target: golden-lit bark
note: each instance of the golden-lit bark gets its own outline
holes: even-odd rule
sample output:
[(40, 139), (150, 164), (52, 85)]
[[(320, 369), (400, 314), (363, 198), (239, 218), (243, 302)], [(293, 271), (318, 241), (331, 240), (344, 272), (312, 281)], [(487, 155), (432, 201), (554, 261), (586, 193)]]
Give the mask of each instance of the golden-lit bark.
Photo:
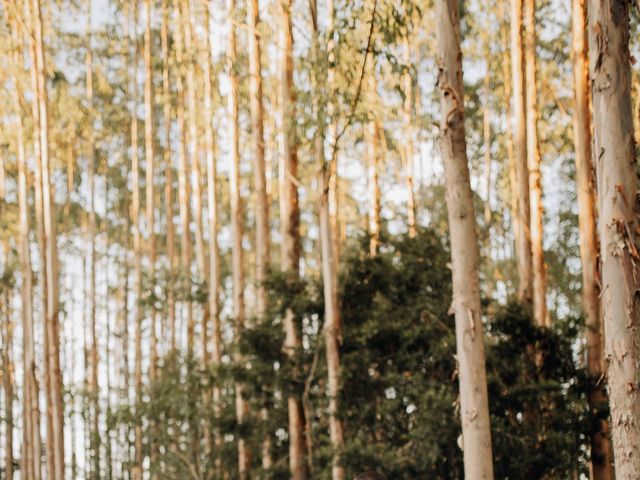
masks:
[[(587, 19), (586, 0), (572, 0), (572, 52), (575, 108), (574, 106), (573, 124), (576, 164), (576, 184), (578, 200), (578, 212), (581, 262), (582, 266), (582, 308), (585, 315), (585, 334), (587, 345), (587, 369), (591, 378), (597, 382), (602, 377), (604, 370), (603, 346), (604, 347), (600, 297), (598, 262), (598, 246), (595, 180), (592, 151), (592, 127), (590, 105), (588, 47), (586, 35), (586, 23)], [(607, 420), (601, 419), (591, 435), (591, 474), (593, 480), (610, 480), (614, 478), (612, 455), (608, 432), (609, 428)], [(609, 402), (604, 388), (595, 384), (588, 396), (590, 410), (596, 414)]]
[(526, 114), (527, 164), (530, 200), (530, 221), (529, 225), (533, 276), (533, 293), (534, 321), (541, 326), (550, 326), (550, 316), (547, 308), (546, 299), (547, 282), (546, 277), (546, 266), (544, 260), (543, 237), (543, 214), (541, 172), (540, 167), (541, 163), (537, 130), (538, 106), (536, 78), (536, 43), (535, 20), (535, 0), (525, 0), (524, 22), (525, 26), (525, 66), (526, 78), (525, 82)]
[(511, 52), (512, 85), (513, 93), (513, 138), (515, 158), (515, 185), (518, 200), (517, 204), (518, 208), (514, 228), (516, 232), (516, 252), (518, 276), (518, 299), (527, 304), (532, 301), (533, 289), (533, 277), (531, 249), (531, 237), (529, 229), (530, 219), (530, 206), (529, 183), (527, 163), (527, 137), (525, 113), (524, 71), (522, 27), (523, 0), (510, 0), (511, 10), (511, 22), (510, 26), (511, 40), (510, 44)]
[(640, 467), (640, 400), (638, 381), (640, 377), (640, 349), (638, 323), (640, 316), (640, 300), (637, 293), (640, 289), (640, 274), (637, 261), (639, 244), (638, 239), (637, 162), (633, 137), (634, 131), (631, 106), (631, 58), (629, 50), (629, 3), (615, 0), (588, 0), (589, 25), (589, 59), (593, 110), (594, 154), (597, 183), (600, 242), (601, 277), (606, 369), (608, 382), (615, 474), (617, 480), (629, 480), (637, 478)]

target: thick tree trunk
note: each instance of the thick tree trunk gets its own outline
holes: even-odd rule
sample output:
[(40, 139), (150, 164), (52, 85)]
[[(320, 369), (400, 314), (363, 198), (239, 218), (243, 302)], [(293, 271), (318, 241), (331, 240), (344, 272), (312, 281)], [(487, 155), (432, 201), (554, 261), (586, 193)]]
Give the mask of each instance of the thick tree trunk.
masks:
[[(295, 97), (293, 79), (293, 64), (292, 7), (291, 0), (284, 0), (281, 4), (280, 44), (281, 60), (280, 68), (281, 70), (280, 89), (281, 99), (282, 131), (280, 182), (280, 209), (282, 240), (281, 247), (281, 267), (283, 272), (289, 272), (295, 275), (299, 275), (300, 248), (298, 191), (297, 187), (298, 163), (294, 129), (295, 121)], [(289, 466), (292, 480), (305, 480), (307, 476), (307, 464), (305, 458), (306, 445), (305, 438), (305, 424), (301, 398), (295, 394), (290, 394), (287, 399), (288, 411), (289, 445)], [(292, 358), (301, 346), (295, 315), (288, 309), (285, 315), (285, 352)]]
[(167, 300), (169, 343), (171, 350), (176, 349), (176, 329), (175, 284), (171, 279), (176, 267), (175, 250), (175, 229), (173, 221), (173, 201), (174, 196), (173, 183), (173, 168), (171, 138), (171, 93), (169, 60), (169, 23), (168, 0), (162, 0), (161, 52), (162, 56), (162, 97), (164, 133), (165, 191), (166, 242), (167, 265), (170, 273), (168, 279), (166, 296)]
[(636, 259), (638, 255), (638, 230), (637, 177), (631, 102), (631, 82), (629, 42), (629, 3), (615, 0), (590, 0), (588, 4), (590, 62), (593, 102), (594, 140), (600, 220), (600, 256), (602, 264), (602, 301), (604, 321), (605, 353), (610, 400), (612, 436), (616, 477), (620, 480), (637, 478), (640, 467), (640, 397), (638, 382), (640, 375), (640, 346), (638, 342), (640, 315), (640, 306), (637, 293), (640, 288), (640, 278)]
[(550, 318), (546, 303), (546, 296), (547, 284), (543, 245), (543, 213), (540, 162), (540, 155), (538, 142), (537, 121), (538, 113), (536, 75), (536, 44), (535, 21), (535, 0), (525, 0), (525, 63), (526, 79), (525, 83), (526, 111), (527, 164), (530, 199), (530, 222), (529, 227), (532, 251), (534, 319), (539, 326), (550, 326)]
[[(236, 30), (235, 19), (237, 14), (235, 0), (227, 0), (228, 34), (227, 67), (230, 85), (230, 92), (228, 96), (228, 118), (230, 157), (230, 189), (232, 241), (232, 272), (233, 294), (233, 309), (236, 335), (240, 335), (244, 328), (245, 316), (244, 280), (242, 243), (243, 231), (242, 201), (240, 191), (239, 113), (238, 100), (238, 87), (236, 41)], [(240, 437), (238, 441), (238, 465), (239, 475), (241, 480), (248, 478), (250, 465), (250, 452), (244, 438)], [(248, 412), (248, 404), (244, 396), (244, 384), (236, 383), (236, 413), (237, 421), (241, 425), (245, 422)], [(237, 356), (236, 361), (242, 363), (242, 358)]]
[(522, 27), (523, 0), (510, 0), (511, 8), (511, 56), (513, 99), (513, 139), (515, 150), (515, 164), (518, 212), (515, 219), (517, 268), (518, 272), (518, 299), (526, 304), (532, 303), (533, 287), (533, 277), (531, 247), (531, 237), (529, 229), (530, 219), (530, 206), (529, 183), (527, 163), (527, 137), (525, 115), (524, 73)]
[(42, 192), (42, 208), (44, 235), (44, 258), (46, 298), (45, 343), (45, 373), (48, 410), (47, 421), (50, 434), (48, 441), (52, 446), (52, 462), (48, 467), (50, 480), (64, 480), (64, 429), (62, 395), (62, 377), (60, 367), (59, 340), (57, 257), (57, 246), (55, 224), (54, 198), (52, 189), (49, 138), (45, 53), (43, 35), (43, 24), (40, 0), (32, 0), (33, 26), (33, 38), (35, 57), (37, 91), (35, 96), (38, 106), (38, 121)]
[(452, 256), (453, 290), (453, 303), (455, 314), (457, 355), (460, 391), (460, 409), (462, 428), (465, 479), (493, 479), (491, 435), (488, 402), (478, 270), (478, 248), (472, 190), (470, 184), (464, 126), (464, 96), (460, 42), (460, 21), (457, 2), (453, 0), (437, 0), (437, 12), (439, 65), (440, 69), (438, 82), (441, 103), (440, 142), (445, 172), (446, 195)]
[[(575, 104), (573, 121), (576, 162), (576, 176), (581, 260), (582, 264), (582, 291), (583, 309), (585, 316), (585, 334), (587, 345), (587, 369), (592, 381), (596, 382), (603, 376), (603, 332), (601, 312), (598, 264), (598, 248), (596, 202), (596, 194), (594, 186), (595, 174), (593, 165), (588, 60), (588, 43), (586, 37), (587, 10), (585, 0), (572, 0), (572, 42), (574, 93)], [(591, 475), (593, 480), (610, 480), (614, 478), (612, 453), (608, 435), (608, 421), (601, 420), (596, 431), (591, 435)], [(595, 413), (607, 405), (608, 399), (605, 390), (594, 383), (593, 389), (588, 396), (590, 409)]]

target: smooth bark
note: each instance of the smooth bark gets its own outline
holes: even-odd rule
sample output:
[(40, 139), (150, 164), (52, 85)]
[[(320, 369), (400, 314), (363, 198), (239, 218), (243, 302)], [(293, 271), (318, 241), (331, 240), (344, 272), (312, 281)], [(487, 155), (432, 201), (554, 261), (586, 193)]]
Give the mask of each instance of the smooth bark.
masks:
[(493, 479), (491, 433), (489, 415), (478, 267), (478, 248), (472, 190), (470, 184), (464, 125), (464, 96), (458, 3), (454, 0), (437, 0), (436, 5), (437, 19), (439, 76), (438, 81), (441, 111), (440, 132), (440, 145), (444, 166), (446, 194), (452, 257), (453, 291), (453, 307), (455, 314), (457, 359), (460, 391), (460, 408), (465, 479)]

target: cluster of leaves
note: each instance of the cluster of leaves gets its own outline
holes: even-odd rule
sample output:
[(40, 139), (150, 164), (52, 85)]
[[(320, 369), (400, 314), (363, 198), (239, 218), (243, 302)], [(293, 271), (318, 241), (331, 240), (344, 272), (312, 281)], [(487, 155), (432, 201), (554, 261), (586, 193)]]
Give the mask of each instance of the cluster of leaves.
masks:
[[(345, 425), (344, 461), (349, 475), (374, 467), (395, 479), (429, 478), (440, 479), (463, 478), (462, 453), (458, 445), (460, 432), (454, 320), (450, 313), (451, 287), (448, 251), (431, 231), (421, 231), (416, 238), (405, 237), (385, 239), (379, 256), (369, 256), (365, 240), (347, 253), (341, 276), (342, 345), (341, 350), (342, 374), (341, 415)], [(310, 466), (314, 478), (330, 478), (331, 453), (326, 412), (327, 405), (322, 330), (323, 309), (321, 284), (314, 279), (298, 279), (274, 273), (268, 281), (271, 303), (267, 316), (257, 320), (229, 347), (230, 358), (242, 358), (241, 364), (230, 362), (212, 371), (177, 355), (166, 360), (157, 380), (152, 383), (139, 408), (150, 440), (174, 447), (159, 450), (164, 470), (171, 475), (193, 475), (194, 468), (216, 473), (214, 458), (223, 458), (225, 470), (235, 477), (235, 441), (241, 435), (253, 451), (256, 465), (263, 439), (271, 436), (274, 468), (259, 472), (261, 478), (287, 478), (287, 394), (302, 396), (314, 454)], [(574, 321), (551, 329), (536, 328), (526, 310), (514, 304), (488, 309), (486, 324), (486, 350), (496, 476), (500, 478), (566, 478), (585, 469), (585, 436), (589, 420), (585, 394), (588, 385), (575, 353), (578, 326)], [(282, 323), (287, 308), (293, 310), (305, 346), (290, 360), (281, 347), (284, 339)], [(234, 381), (243, 384), (253, 412), (241, 427), (235, 422)], [(203, 421), (223, 438), (218, 453), (207, 459), (202, 452)], [(203, 399), (214, 381), (223, 388), (221, 411), (217, 417)], [(205, 474), (203, 478), (216, 478), (217, 473)], [(268, 410), (268, 420), (258, 412)]]

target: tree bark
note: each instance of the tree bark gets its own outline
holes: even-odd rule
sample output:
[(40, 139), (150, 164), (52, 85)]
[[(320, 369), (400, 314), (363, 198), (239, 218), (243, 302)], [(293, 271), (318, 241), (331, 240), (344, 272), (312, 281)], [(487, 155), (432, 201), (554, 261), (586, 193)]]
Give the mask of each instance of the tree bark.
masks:
[(416, 216), (416, 207), (414, 187), (414, 146), (412, 112), (413, 114), (413, 80), (411, 72), (412, 65), (411, 60), (411, 50), (408, 30), (403, 36), (403, 54), (404, 66), (406, 70), (403, 74), (403, 85), (404, 95), (403, 108), (404, 122), (406, 130), (404, 153), (405, 178), (407, 193), (407, 222), (409, 237), (415, 237), (417, 225)]
[(531, 244), (533, 275), (533, 295), (534, 317), (537, 325), (548, 327), (550, 323), (550, 317), (546, 303), (546, 292), (547, 288), (546, 267), (544, 260), (543, 237), (543, 213), (540, 162), (540, 154), (538, 141), (537, 122), (538, 113), (536, 75), (536, 44), (535, 21), (535, 0), (525, 0), (525, 66), (526, 78), (525, 82), (526, 112), (527, 164), (530, 200), (530, 222), (529, 227)]
[(453, 0), (439, 0), (435, 3), (437, 8), (439, 71), (438, 85), (440, 92), (441, 115), (440, 130), (440, 141), (445, 173), (446, 194), (452, 257), (453, 291), (453, 303), (455, 314), (457, 355), (460, 391), (460, 410), (462, 427), (465, 479), (493, 479), (491, 436), (486, 376), (478, 268), (478, 248), (472, 190), (470, 184), (464, 126), (464, 95), (460, 41), (460, 20), (457, 1)]
[(174, 212), (173, 207), (174, 198), (173, 179), (173, 168), (171, 138), (171, 94), (169, 56), (169, 21), (168, 0), (162, 0), (161, 52), (162, 56), (162, 85), (163, 93), (162, 98), (164, 131), (165, 195), (166, 239), (167, 261), (169, 272), (166, 297), (167, 301), (169, 338), (169, 345), (173, 351), (176, 347), (176, 329), (175, 284), (172, 278), (176, 268), (175, 249), (175, 229), (173, 219)]
[[(178, 23), (174, 36), (176, 55), (176, 59), (179, 69), (176, 76), (177, 102), (178, 148), (178, 174), (179, 208), (181, 227), (181, 272), (184, 278), (182, 280), (183, 284), (190, 292), (191, 282), (191, 260), (192, 252), (190, 228), (190, 206), (189, 201), (190, 195), (189, 180), (189, 172), (187, 158), (184, 101), (185, 97), (184, 86), (184, 69), (183, 65), (184, 57), (183, 35), (181, 25), (184, 20), (180, 10), (179, 1), (175, 5), (175, 17)], [(193, 355), (194, 333), (193, 306), (188, 298), (185, 303), (187, 322), (187, 347), (189, 355)]]
[(525, 113), (524, 73), (522, 27), (523, 0), (510, 0), (511, 10), (511, 56), (513, 99), (513, 141), (515, 149), (515, 164), (518, 212), (515, 226), (517, 243), (516, 248), (518, 279), (518, 299), (527, 305), (532, 302), (533, 288), (533, 275), (531, 235), (529, 230), (530, 218), (530, 206), (529, 183), (527, 163), (527, 137)]
[[(3, 420), (5, 424), (5, 442), (4, 449), (5, 457), (4, 480), (13, 480), (14, 475), (14, 448), (13, 444), (14, 436), (14, 415), (13, 411), (14, 397), (14, 367), (12, 354), (13, 334), (13, 322), (11, 317), (10, 302), (10, 298), (11, 294), (10, 287), (6, 286), (2, 294), (2, 313), (4, 318), (2, 318), (2, 339), (3, 343), (1, 347), (2, 365), (2, 375), (5, 405), (4, 417)], [(0, 246), (0, 258), (5, 266), (8, 265), (8, 254), (6, 242)], [(3, 184), (0, 200), (4, 201), (4, 186)], [(0, 214), (2, 210), (0, 207)]]
[(56, 239), (54, 197), (52, 192), (48, 118), (48, 106), (44, 41), (43, 36), (43, 19), (40, 0), (32, 0), (33, 27), (33, 36), (37, 92), (35, 96), (38, 106), (39, 153), (41, 168), (42, 196), (42, 208), (44, 235), (45, 285), (46, 291), (45, 348), (45, 371), (48, 412), (47, 418), (49, 431), (48, 442), (52, 444), (52, 463), (48, 464), (49, 476), (52, 480), (64, 480), (64, 429), (62, 395), (62, 377), (60, 368), (59, 339), (57, 256), (57, 243)]
[[(576, 175), (581, 262), (582, 266), (582, 289), (583, 311), (585, 315), (585, 334), (587, 345), (587, 369), (595, 387), (587, 394), (591, 412), (596, 413), (609, 403), (605, 390), (596, 384), (604, 373), (602, 324), (598, 264), (598, 248), (596, 204), (597, 200), (594, 185), (595, 176), (592, 153), (592, 127), (590, 106), (588, 47), (586, 36), (587, 8), (585, 0), (572, 0), (572, 52), (575, 107), (573, 121), (576, 162)], [(609, 428), (607, 420), (600, 420), (597, 431), (591, 435), (591, 475), (593, 480), (610, 480), (614, 478), (612, 453), (608, 433)]]
[(602, 264), (602, 301), (604, 320), (605, 354), (609, 390), (613, 447), (616, 479), (623, 480), (636, 479), (640, 468), (640, 396), (638, 389), (640, 374), (640, 345), (637, 340), (639, 334), (640, 306), (637, 292), (640, 288), (640, 280), (636, 258), (638, 254), (638, 232), (637, 177), (631, 105), (631, 82), (629, 42), (629, 3), (613, 0), (590, 0), (588, 4), (589, 20), (589, 59), (592, 85), (595, 161), (600, 220), (600, 256)]
[[(233, 311), (235, 323), (235, 332), (238, 337), (244, 329), (245, 315), (243, 256), (242, 242), (243, 232), (242, 202), (239, 185), (240, 181), (239, 126), (238, 87), (236, 41), (236, 0), (227, 0), (228, 35), (227, 70), (229, 76), (230, 90), (228, 97), (228, 118), (230, 157), (230, 187), (232, 242), (232, 272), (233, 294)], [(244, 438), (238, 437), (238, 466), (239, 476), (241, 480), (248, 478), (250, 465), (250, 453)], [(244, 396), (245, 386), (241, 383), (236, 383), (236, 415), (237, 421), (241, 426), (245, 421), (248, 411), (248, 405)], [(236, 356), (236, 362), (242, 363), (242, 357)]]
[[(281, 18), (279, 42), (281, 55), (280, 64), (281, 73), (280, 83), (282, 127), (281, 144), (280, 192), (280, 214), (282, 238), (281, 249), (281, 270), (299, 276), (300, 249), (300, 237), (299, 230), (300, 216), (297, 185), (298, 171), (298, 162), (295, 138), (295, 97), (293, 79), (293, 64), (292, 7), (291, 0), (284, 0), (281, 4)], [(305, 458), (305, 423), (300, 395), (291, 393), (287, 399), (289, 439), (289, 467), (292, 480), (307, 480), (307, 464)], [(290, 308), (285, 315), (285, 352), (292, 361), (301, 345), (296, 319)]]

